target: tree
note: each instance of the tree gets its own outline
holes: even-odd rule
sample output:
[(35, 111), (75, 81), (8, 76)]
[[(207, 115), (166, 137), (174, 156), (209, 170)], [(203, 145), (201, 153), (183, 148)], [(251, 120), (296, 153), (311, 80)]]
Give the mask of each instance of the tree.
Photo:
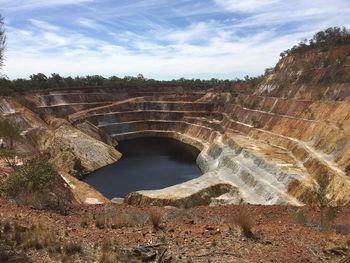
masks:
[(20, 129), (7, 120), (0, 120), (0, 137), (4, 139), (5, 139), (7, 149), (13, 150), (15, 141), (20, 141), (21, 139)]
[(50, 88), (54, 88), (66, 86), (65, 85), (64, 77), (63, 79), (59, 74), (55, 73), (52, 73), (50, 78), (48, 78), (48, 86), (49, 84)]
[[(5, 120), (0, 120), (0, 136), (3, 141), (1, 146), (0, 153), (0, 157), (6, 162), (8, 166), (13, 168), (15, 171), (18, 161), (19, 154), (15, 148), (14, 145), (16, 141), (20, 141), (22, 139), (19, 128), (11, 124), (9, 121)], [(4, 142), (5, 140), (5, 144), (4, 146)]]
[(85, 77), (86, 81), (89, 86), (103, 86), (106, 80), (103, 76), (97, 75), (89, 75)]
[(30, 79), (32, 83), (35, 88), (47, 88), (48, 86), (48, 82), (47, 84), (48, 79), (45, 74), (41, 73), (37, 73), (39, 74), (34, 74), (30, 76)]
[(145, 81), (145, 76), (144, 78), (143, 74), (138, 74), (137, 77), (138, 80), (141, 81)]
[(6, 39), (4, 27), (4, 19), (0, 14), (0, 69), (2, 68), (4, 60), (4, 55), (5, 43)]

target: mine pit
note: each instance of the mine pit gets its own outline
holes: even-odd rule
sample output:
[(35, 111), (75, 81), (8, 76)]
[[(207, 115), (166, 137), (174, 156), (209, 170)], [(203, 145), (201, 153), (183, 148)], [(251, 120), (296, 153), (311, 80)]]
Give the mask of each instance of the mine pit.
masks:
[(122, 158), (116, 163), (100, 169), (86, 176), (83, 180), (96, 189), (108, 198), (123, 198), (129, 193), (141, 190), (151, 190), (160, 189), (188, 181), (198, 177), (202, 174), (196, 163), (196, 160), (199, 154), (199, 150), (192, 146), (171, 138), (151, 137), (144, 137), (120, 141), (116, 149), (123, 154)]
[[(335, 193), (333, 202), (341, 205), (348, 200), (348, 189), (350, 182), (344, 172), (347, 165), (347, 147), (340, 144), (347, 140), (347, 132), (335, 125), (324, 125), (325, 113), (332, 122), (342, 122), (346, 115), (336, 115), (339, 110), (345, 113), (349, 106), (348, 102), (302, 100), (293, 98), (266, 97), (259, 93), (247, 94), (240, 89), (228, 90), (219, 87), (199, 90), (193, 88), (159, 84), (159, 85), (123, 87), (101, 87), (58, 89), (46, 90), (26, 95), (27, 100), (46, 116), (44, 123), (34, 118), (32, 113), (24, 111), (15, 101), (7, 100), (0, 104), (0, 109), (9, 116), (22, 116), (30, 125), (27, 135), (34, 138), (42, 151), (49, 150), (61, 172), (62, 176), (82, 203), (103, 204), (116, 197), (123, 198), (125, 203), (136, 205), (148, 205), (190, 207), (201, 205), (236, 204), (246, 203), (255, 204), (287, 204), (300, 206), (311, 201), (317, 189), (316, 177), (320, 174), (320, 169), (332, 175), (334, 184), (329, 187), (329, 193)], [(176, 151), (172, 152), (174, 144), (180, 144)]]

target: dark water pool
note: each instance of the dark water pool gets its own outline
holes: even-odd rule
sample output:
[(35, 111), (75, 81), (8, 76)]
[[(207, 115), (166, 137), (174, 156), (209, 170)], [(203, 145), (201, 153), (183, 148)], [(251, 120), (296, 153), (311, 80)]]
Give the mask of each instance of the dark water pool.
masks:
[(193, 179), (201, 175), (201, 172), (196, 164), (196, 159), (199, 153), (197, 149), (191, 146), (170, 138), (157, 138), (150, 137), (146, 138), (140, 138), (129, 140), (119, 142), (117, 149), (124, 155), (117, 163), (103, 168), (87, 176), (82, 180), (88, 183), (109, 198), (120, 197), (125, 197), (128, 193), (140, 190), (151, 190), (164, 188)]

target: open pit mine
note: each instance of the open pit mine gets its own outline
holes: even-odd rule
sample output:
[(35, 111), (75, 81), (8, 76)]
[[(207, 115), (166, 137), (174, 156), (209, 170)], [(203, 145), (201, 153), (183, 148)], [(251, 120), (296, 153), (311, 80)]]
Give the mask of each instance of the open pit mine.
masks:
[[(78, 202), (90, 204), (109, 203), (109, 199), (81, 179), (101, 168), (117, 162), (124, 153), (118, 151), (118, 142), (135, 138), (160, 137), (171, 138), (195, 147), (199, 153), (195, 161), (202, 174), (194, 179), (161, 189), (136, 191), (127, 194), (123, 201), (129, 204), (187, 207), (202, 205), (237, 204), (245, 203), (256, 204), (288, 204), (297, 206), (314, 203), (320, 180), (324, 177), (328, 177), (327, 197), (335, 206), (347, 203), (350, 197), (350, 99), (350, 47), (346, 46), (334, 50), (290, 55), (281, 59), (273, 70), (257, 85), (243, 82), (231, 87), (215, 86), (200, 88), (169, 84), (142, 85), (130, 87), (76, 87), (27, 92), (22, 96), (2, 97), (0, 101), (0, 114), (14, 122), (28, 139), (25, 146), (28, 152), (33, 151), (49, 152), (53, 162)], [(347, 56), (340, 64), (336, 62), (339, 54)], [(331, 65), (322, 63), (324, 58), (330, 59)]]

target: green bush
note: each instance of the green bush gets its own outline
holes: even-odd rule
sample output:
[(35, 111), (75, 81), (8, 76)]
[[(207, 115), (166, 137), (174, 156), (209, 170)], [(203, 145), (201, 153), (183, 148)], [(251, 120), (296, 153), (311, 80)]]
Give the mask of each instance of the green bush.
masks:
[(6, 188), (7, 192), (10, 196), (15, 197), (20, 194), (27, 193), (40, 192), (44, 192), (51, 187), (54, 183), (57, 177), (57, 173), (53, 166), (48, 162), (48, 158), (44, 157), (40, 157), (28, 161), (14, 173), (10, 174), (6, 181)]
[(58, 211), (64, 214), (67, 214), (67, 205), (72, 202), (73, 198), (71, 193), (60, 176), (49, 162), (47, 157), (39, 157), (28, 161), (14, 172), (6, 179), (4, 189), (7, 195), (15, 200), (18, 204), (25, 205), (30, 205), (38, 209), (48, 209)]

